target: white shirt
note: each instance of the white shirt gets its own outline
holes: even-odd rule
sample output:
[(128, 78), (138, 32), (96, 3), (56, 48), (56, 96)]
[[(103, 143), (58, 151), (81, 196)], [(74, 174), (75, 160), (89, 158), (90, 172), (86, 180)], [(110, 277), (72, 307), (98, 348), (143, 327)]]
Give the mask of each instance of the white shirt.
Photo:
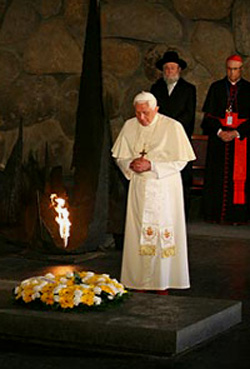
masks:
[(169, 95), (170, 96), (178, 81), (175, 82), (170, 84), (167, 84), (168, 91)]

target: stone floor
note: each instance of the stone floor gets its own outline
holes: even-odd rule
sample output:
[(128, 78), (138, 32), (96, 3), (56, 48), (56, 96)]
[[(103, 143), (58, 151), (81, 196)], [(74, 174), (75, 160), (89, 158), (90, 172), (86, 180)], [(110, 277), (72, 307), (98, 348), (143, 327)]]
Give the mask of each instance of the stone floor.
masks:
[[(188, 226), (189, 254), (191, 283), (191, 289), (184, 291), (172, 290), (171, 295), (221, 299), (240, 300), (243, 304), (243, 322), (211, 340), (189, 351), (171, 358), (124, 355), (104, 355), (97, 352), (72, 351), (19, 344), (14, 344), (10, 342), (1, 342), (0, 349), (0, 369), (30, 368), (43, 369), (88, 367), (88, 369), (117, 368), (122, 369), (127, 367), (141, 369), (165, 368), (190, 369), (208, 369), (227, 368), (234, 365), (237, 369), (249, 368), (250, 354), (249, 346), (250, 336), (250, 226), (219, 226), (207, 224), (200, 222), (191, 222)], [(80, 269), (87, 268), (96, 272), (107, 273), (119, 279), (121, 258), (121, 251), (113, 248), (103, 249), (91, 254), (65, 257), (61, 256), (49, 257), (28, 252), (17, 245), (9, 244), (0, 238), (0, 258), (1, 262), (0, 279), (2, 283), (13, 283), (29, 276), (65, 268), (75, 267)]]

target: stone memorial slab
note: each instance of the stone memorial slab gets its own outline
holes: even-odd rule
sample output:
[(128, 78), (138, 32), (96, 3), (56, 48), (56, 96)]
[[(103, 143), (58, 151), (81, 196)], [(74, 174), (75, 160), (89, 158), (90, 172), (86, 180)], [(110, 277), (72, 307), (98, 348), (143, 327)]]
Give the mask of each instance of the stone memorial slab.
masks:
[(9, 294), (4, 289), (0, 290), (0, 338), (46, 345), (107, 352), (169, 356), (180, 353), (212, 338), (241, 322), (242, 303), (238, 301), (223, 300), (174, 296), (162, 296), (150, 294), (134, 294), (119, 306), (110, 308), (104, 311), (79, 313), (75, 312), (41, 311), (14, 305)]

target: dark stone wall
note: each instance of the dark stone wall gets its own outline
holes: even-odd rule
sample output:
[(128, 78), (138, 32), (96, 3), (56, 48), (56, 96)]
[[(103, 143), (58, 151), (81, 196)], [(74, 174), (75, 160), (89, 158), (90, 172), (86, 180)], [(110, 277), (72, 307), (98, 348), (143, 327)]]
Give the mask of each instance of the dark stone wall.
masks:
[[(51, 166), (62, 165), (65, 173), (70, 173), (72, 153), (85, 32), (89, 0), (0, 0), (0, 164), (3, 169), (16, 139), (18, 123), (22, 115), (24, 126), (24, 161), (31, 150), (43, 164), (45, 145), (48, 141)], [(195, 131), (200, 133), (201, 109), (208, 87), (213, 80), (223, 77), (225, 72), (225, 60), (228, 55), (235, 52), (241, 53), (245, 61), (244, 73), (246, 78), (250, 77), (250, 9), (248, 0), (207, 0), (205, 3), (199, 0), (101, 0), (102, 52), (104, 91), (104, 101), (108, 101), (110, 122), (113, 141), (117, 135), (125, 119), (134, 114), (131, 104), (133, 96), (142, 89), (147, 90), (159, 75), (154, 66), (156, 60), (168, 49), (175, 49), (189, 63), (184, 77), (197, 86), (198, 97), (196, 126)]]

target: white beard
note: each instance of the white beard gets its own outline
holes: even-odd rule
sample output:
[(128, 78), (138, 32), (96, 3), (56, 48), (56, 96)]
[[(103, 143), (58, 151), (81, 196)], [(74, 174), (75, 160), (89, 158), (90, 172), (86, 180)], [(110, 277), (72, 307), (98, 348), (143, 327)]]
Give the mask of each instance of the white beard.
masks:
[(164, 75), (163, 76), (163, 77), (166, 83), (168, 84), (172, 84), (178, 81), (179, 80), (179, 76), (174, 76), (176, 77), (169, 78)]

